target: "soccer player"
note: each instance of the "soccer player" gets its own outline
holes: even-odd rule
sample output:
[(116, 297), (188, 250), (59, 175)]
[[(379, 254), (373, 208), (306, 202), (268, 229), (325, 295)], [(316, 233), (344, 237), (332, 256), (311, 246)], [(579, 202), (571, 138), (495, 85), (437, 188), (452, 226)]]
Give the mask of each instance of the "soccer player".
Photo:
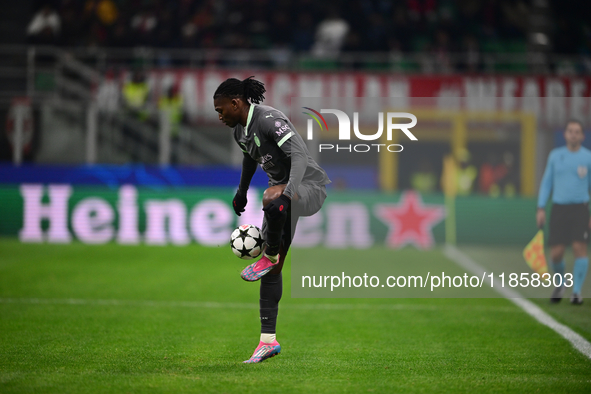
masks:
[(591, 151), (581, 146), (584, 139), (584, 134), (581, 123), (577, 121), (569, 121), (564, 132), (566, 146), (557, 148), (551, 151), (540, 187), (536, 219), (538, 227), (542, 227), (545, 222), (545, 206), (552, 191), (552, 204), (548, 243), (554, 272), (563, 278), (563, 285), (555, 288), (551, 296), (551, 302), (559, 302), (565, 293), (564, 278), (565, 265), (563, 257), (565, 249), (568, 244), (572, 244), (572, 248), (575, 259), (573, 275), (573, 292), (571, 298), (571, 304), (580, 305), (583, 301), (581, 291), (588, 267), (587, 247), (591, 224), (588, 204), (591, 185)]
[(231, 77), (221, 84), (214, 93), (214, 106), (222, 122), (233, 129), (234, 139), (243, 152), (242, 172), (238, 188), (232, 203), (236, 213), (239, 217), (247, 204), (247, 191), (258, 164), (269, 176), (269, 187), (263, 192), (263, 207), (264, 215), (262, 230), (266, 245), (262, 258), (244, 269), (240, 276), (247, 281), (261, 280), (260, 291), (260, 310), (261, 332), (260, 341), (252, 356), (246, 363), (258, 363), (279, 353), (282, 349), (276, 339), (276, 323), (278, 312), (278, 304), (282, 295), (282, 279), (281, 272), (287, 253), (292, 241), (297, 221), (300, 216), (309, 216), (319, 211), (326, 197), (326, 186), (330, 181), (325, 171), (311, 158), (305, 143), (287, 117), (280, 111), (269, 106), (259, 105), (264, 99), (264, 84), (250, 77), (242, 81)]

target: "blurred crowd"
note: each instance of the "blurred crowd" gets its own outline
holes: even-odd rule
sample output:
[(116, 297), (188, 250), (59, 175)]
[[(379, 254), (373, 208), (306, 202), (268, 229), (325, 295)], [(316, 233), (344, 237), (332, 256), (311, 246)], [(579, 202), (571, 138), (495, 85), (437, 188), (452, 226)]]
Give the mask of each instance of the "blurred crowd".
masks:
[[(361, 0), (322, 2), (311, 0), (44, 0), (39, 2), (27, 30), (30, 43), (70, 46), (128, 47), (141, 46), (180, 48), (271, 49), (275, 48), (326, 56), (345, 51), (421, 52), (430, 51), (435, 53), (488, 51), (507, 52), (525, 50), (530, 2), (526, 0)], [(554, 51), (561, 53), (591, 52), (591, 22), (584, 18), (577, 19), (581, 9), (568, 10), (572, 14), (565, 13), (561, 5), (564, 1), (551, 0), (551, 5), (558, 10), (555, 14)], [(590, 8), (583, 4), (579, 7)]]
[[(518, 166), (510, 147), (498, 149), (490, 149), (484, 158), (480, 156), (480, 160), (475, 160), (467, 149), (462, 149), (454, 155), (450, 155), (443, 159), (453, 161), (455, 190), (457, 195), (464, 196), (472, 194), (479, 194), (491, 197), (514, 197), (518, 194), (519, 182)], [(418, 159), (417, 166), (410, 179), (410, 188), (423, 193), (430, 193), (445, 190), (445, 164), (440, 177), (433, 160), (438, 161), (431, 156), (423, 156)]]

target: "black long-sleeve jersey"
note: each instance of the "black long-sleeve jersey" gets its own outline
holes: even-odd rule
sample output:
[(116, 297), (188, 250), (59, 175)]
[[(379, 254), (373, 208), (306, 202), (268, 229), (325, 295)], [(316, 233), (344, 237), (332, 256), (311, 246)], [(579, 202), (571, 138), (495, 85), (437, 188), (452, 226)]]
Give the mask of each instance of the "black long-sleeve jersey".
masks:
[(269, 106), (251, 104), (248, 115), (246, 128), (239, 124), (233, 129), (234, 138), (244, 153), (242, 173), (239, 189), (244, 192), (247, 190), (258, 163), (269, 177), (269, 186), (281, 184), (287, 184), (284, 194), (292, 198), (302, 182), (324, 185), (329, 184), (330, 180), (325, 172), (311, 157), (304, 141), (291, 122), (281, 111)]

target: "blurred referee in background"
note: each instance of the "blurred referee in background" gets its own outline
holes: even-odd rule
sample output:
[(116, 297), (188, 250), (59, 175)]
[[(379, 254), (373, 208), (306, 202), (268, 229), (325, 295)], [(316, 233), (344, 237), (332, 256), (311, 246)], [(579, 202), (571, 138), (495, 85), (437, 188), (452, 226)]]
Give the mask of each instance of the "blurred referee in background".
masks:
[(538, 199), (536, 220), (539, 228), (543, 227), (545, 220), (545, 207), (549, 197), (552, 193), (552, 207), (550, 220), (548, 244), (550, 245), (550, 252), (553, 270), (562, 277), (562, 284), (555, 288), (551, 296), (551, 302), (560, 302), (565, 292), (565, 283), (564, 274), (565, 270), (564, 253), (567, 245), (571, 243), (575, 260), (573, 274), (573, 292), (571, 298), (571, 304), (580, 305), (583, 301), (581, 291), (588, 267), (587, 246), (589, 238), (591, 224), (589, 210), (589, 193), (591, 185), (591, 151), (583, 147), (584, 134), (582, 124), (577, 121), (572, 120), (567, 123), (564, 135), (567, 146), (556, 148), (550, 152), (541, 184)]

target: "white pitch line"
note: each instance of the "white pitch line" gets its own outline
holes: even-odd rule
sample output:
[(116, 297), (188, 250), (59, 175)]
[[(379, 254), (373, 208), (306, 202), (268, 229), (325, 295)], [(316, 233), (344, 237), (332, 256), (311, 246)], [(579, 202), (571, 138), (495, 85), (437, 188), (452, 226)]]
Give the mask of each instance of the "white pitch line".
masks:
[[(587, 357), (591, 359), (591, 343), (567, 326), (558, 322), (534, 303), (524, 298), (516, 291), (512, 289), (502, 287), (499, 281), (493, 278), (493, 286), (496, 291), (511, 301), (539, 322), (553, 330), (571, 343), (573, 347)], [(463, 268), (477, 275), (483, 274), (486, 270), (468, 256), (455, 247), (447, 244), (443, 252), (446, 256)], [(490, 280), (487, 276), (487, 283), (490, 284)]]
[[(43, 305), (81, 305), (104, 306), (125, 306), (148, 307), (180, 307), (206, 309), (219, 309), (223, 308), (242, 309), (258, 309), (260, 305), (253, 303), (200, 302), (179, 301), (124, 300), (108, 299), (56, 299), (34, 298), (0, 298), (0, 304), (20, 304)], [(435, 311), (446, 309), (446, 306), (435, 305), (399, 304), (370, 304), (365, 303), (361, 304), (281, 304), (281, 309), (310, 310), (373, 310), (410, 311)], [(501, 312), (513, 312), (514, 308), (503, 307), (473, 306), (469, 305), (464, 308), (471, 310), (477, 310)], [(459, 306), (455, 305), (449, 309), (457, 310)]]

